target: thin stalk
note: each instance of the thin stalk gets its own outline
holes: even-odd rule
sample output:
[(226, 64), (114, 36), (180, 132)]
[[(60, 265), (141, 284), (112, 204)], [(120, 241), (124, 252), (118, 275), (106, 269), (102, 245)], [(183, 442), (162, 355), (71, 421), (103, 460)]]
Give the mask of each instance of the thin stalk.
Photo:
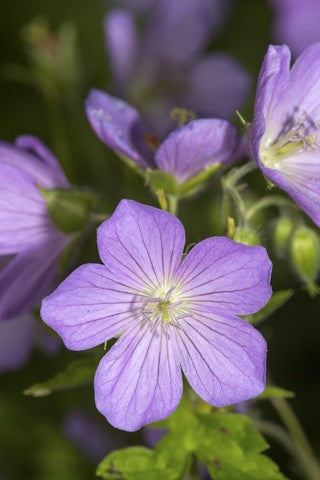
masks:
[(290, 455), (294, 456), (296, 455), (296, 451), (291, 438), (285, 429), (276, 424), (272, 422), (258, 419), (260, 420), (254, 420), (254, 424), (259, 431), (264, 435), (266, 435), (274, 439), (285, 448)]
[(229, 185), (235, 186), (239, 181), (242, 178), (257, 168), (255, 163), (251, 161), (250, 161), (238, 168), (234, 168), (227, 176), (227, 181)]
[(232, 187), (226, 186), (226, 191), (229, 195), (232, 198), (237, 210), (239, 224), (241, 228), (245, 227), (246, 223), (247, 223), (246, 218), (246, 208), (243, 200), (241, 196), (234, 186)]
[(310, 480), (320, 480), (320, 466), (314, 454), (308, 439), (296, 415), (287, 400), (278, 398), (279, 399), (271, 399), (271, 402), (291, 436), (295, 449), (296, 455), (303, 470), (304, 470), (306, 477)]
[(255, 169), (256, 169), (256, 165), (251, 161), (245, 164), (238, 168), (235, 168), (228, 173), (221, 181), (223, 190), (224, 192), (222, 210), (222, 220), (221, 218), (222, 231), (225, 222), (229, 215), (230, 209), (230, 199), (232, 199), (234, 203), (238, 213), (238, 218), (240, 226), (243, 227), (246, 225), (247, 221), (246, 212), (246, 208), (243, 200), (237, 189), (237, 183), (245, 176)]
[(176, 216), (177, 216), (178, 208), (178, 197), (174, 195), (168, 195), (168, 211), (172, 214)]
[(227, 226), (227, 220), (230, 215), (230, 198), (228, 193), (224, 190), (222, 200), (221, 214), (220, 227), (222, 235), (225, 231)]
[(294, 204), (289, 200), (283, 197), (276, 195), (270, 195), (272, 196), (265, 197), (260, 200), (254, 204), (251, 208), (248, 209), (247, 214), (247, 219), (248, 221), (259, 211), (266, 208), (273, 207), (273, 206), (281, 208), (281, 207), (290, 208), (296, 208)]

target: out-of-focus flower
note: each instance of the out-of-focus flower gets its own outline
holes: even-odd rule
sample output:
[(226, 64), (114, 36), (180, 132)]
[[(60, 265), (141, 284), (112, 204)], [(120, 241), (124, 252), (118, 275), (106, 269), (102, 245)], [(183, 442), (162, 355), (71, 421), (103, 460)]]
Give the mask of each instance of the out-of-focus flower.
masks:
[(245, 103), (250, 85), (249, 74), (231, 57), (222, 53), (205, 55), (202, 53), (210, 38), (220, 30), (231, 2), (222, 0), (160, 0), (149, 9), (145, 19), (145, 28), (142, 34), (137, 31), (135, 15), (128, 9), (111, 10), (106, 17), (104, 25), (107, 49), (115, 86), (115, 93), (139, 106), (150, 123), (159, 134), (167, 131), (170, 124), (169, 113), (173, 107), (191, 108), (200, 116), (208, 116), (228, 117)]
[(0, 142), (0, 258), (7, 257), (6, 265), (0, 268), (0, 319), (6, 319), (19, 315), (27, 310), (46, 293), (56, 274), (58, 261), (61, 254), (70, 241), (70, 236), (62, 233), (56, 228), (49, 217), (44, 197), (40, 191), (39, 186), (45, 189), (68, 188), (68, 183), (55, 157), (40, 140), (30, 136), (22, 136), (16, 139), (15, 145)]
[(18, 370), (26, 364), (31, 356), (35, 346), (39, 346), (48, 356), (56, 355), (61, 345), (61, 341), (58, 337), (46, 332), (36, 321), (33, 315), (28, 312), (23, 314), (0, 322), (0, 374), (10, 371)]
[(5, 321), (0, 322), (0, 373), (16, 370), (23, 366), (30, 356), (33, 349), (35, 329), (35, 322), (31, 314), (26, 313), (15, 318)]
[(92, 348), (119, 334), (120, 338), (100, 362), (95, 377), (95, 400), (98, 409), (114, 427), (134, 432), (143, 425), (165, 418), (173, 412), (179, 404), (183, 390), (181, 367), (190, 384), (201, 398), (214, 406), (227, 406), (256, 396), (265, 389), (266, 344), (260, 333), (238, 316), (252, 314), (264, 306), (271, 296), (270, 277), (272, 265), (264, 248), (259, 246), (245, 246), (224, 237), (209, 238), (197, 244), (181, 263), (185, 241), (184, 227), (176, 217), (167, 212), (129, 200), (122, 200), (111, 218), (98, 228), (98, 248), (103, 264), (89, 264), (79, 267), (59, 286), (57, 290), (43, 301), (41, 312), (43, 320), (59, 334), (68, 348), (78, 350)]
[(115, 432), (109, 432), (86, 412), (79, 410), (73, 410), (64, 417), (62, 427), (66, 436), (86, 454), (88, 458), (96, 463), (100, 461), (105, 456), (114, 449), (119, 448), (123, 445)]
[(182, 183), (194, 176), (210, 165), (217, 163), (225, 163), (235, 161), (243, 155), (243, 142), (235, 127), (225, 120), (219, 119), (200, 119), (192, 121), (170, 133), (161, 144), (157, 137), (148, 132), (138, 111), (123, 101), (98, 90), (92, 90), (86, 101), (86, 111), (88, 119), (97, 136), (108, 146), (120, 154), (130, 159), (142, 169), (159, 169), (170, 173), (178, 183)]
[(290, 70), (290, 49), (286, 46), (270, 46), (265, 57), (260, 73), (257, 89), (254, 116), (251, 131), (250, 145), (252, 156), (263, 173), (267, 177), (275, 184), (288, 193), (291, 197), (307, 214), (319, 227), (320, 225), (320, 145), (319, 141), (320, 115), (320, 42), (309, 47), (296, 61)]
[(153, 449), (162, 438), (168, 433), (168, 429), (164, 428), (158, 428), (148, 427), (143, 429), (143, 437), (146, 444), (148, 448), (152, 448)]
[(273, 37), (276, 42), (284, 43), (288, 45), (292, 51), (295, 57), (299, 55), (310, 45), (320, 40), (320, 4), (319, 0), (269, 0), (275, 15), (273, 27)]

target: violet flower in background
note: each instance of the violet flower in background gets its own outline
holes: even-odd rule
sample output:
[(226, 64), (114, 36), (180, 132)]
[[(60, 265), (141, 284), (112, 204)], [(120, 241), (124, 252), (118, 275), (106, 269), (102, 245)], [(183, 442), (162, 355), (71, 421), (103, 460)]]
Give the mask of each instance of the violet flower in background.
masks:
[(320, 40), (320, 4), (319, 0), (269, 0), (274, 12), (273, 37), (276, 42), (287, 44), (296, 58), (299, 55), (310, 45)]
[(254, 116), (251, 131), (250, 145), (252, 156), (263, 173), (267, 177), (276, 185), (285, 191), (307, 214), (314, 221), (316, 225), (320, 227), (320, 145), (319, 141), (320, 115), (320, 42), (309, 47), (295, 62), (290, 70), (290, 63), (291, 57), (289, 48), (285, 46), (270, 46), (265, 57), (260, 73), (257, 89)]
[(43, 352), (49, 356), (55, 355), (61, 346), (61, 342), (59, 338), (45, 331), (41, 325), (36, 320), (33, 315), (28, 312), (16, 317), (0, 321), (0, 374), (20, 369), (27, 363), (30, 358), (35, 347), (39, 346)]
[(73, 443), (91, 460), (96, 463), (101, 461), (104, 456), (117, 448), (125, 447), (125, 441), (119, 437), (116, 432), (107, 431), (105, 427), (101, 425), (90, 415), (87, 412), (79, 410), (75, 410), (68, 413), (63, 419), (62, 428), (66, 437)]
[(24, 314), (6, 321), (0, 322), (0, 374), (7, 372), (17, 370), (25, 364), (32, 354), (34, 343), (35, 328), (36, 326), (35, 321), (32, 315), (28, 313), (24, 313)]
[(138, 106), (158, 134), (166, 133), (172, 124), (169, 117), (170, 110), (174, 107), (181, 107), (194, 110), (198, 116), (230, 117), (236, 110), (244, 105), (250, 88), (250, 78), (246, 70), (232, 57), (221, 53), (209, 54), (203, 53), (211, 38), (219, 32), (232, 3), (224, 0), (160, 0), (150, 5), (145, 18), (145, 28), (142, 34), (137, 31), (135, 14), (129, 9), (112, 9), (106, 17), (104, 25), (108, 55), (115, 86), (115, 93)]
[(197, 244), (181, 263), (185, 241), (184, 228), (178, 219), (167, 212), (129, 200), (122, 200), (109, 220), (105, 221), (98, 229), (98, 250), (103, 264), (86, 264), (75, 270), (50, 296), (43, 300), (41, 312), (43, 320), (61, 336), (68, 349), (83, 350), (102, 344), (117, 335), (122, 335), (100, 362), (95, 377), (95, 399), (97, 408), (114, 427), (133, 432), (144, 425), (167, 417), (176, 409), (180, 401), (183, 390), (181, 368), (192, 387), (203, 400), (215, 406), (225, 406), (258, 396), (265, 388), (266, 343), (261, 334), (239, 316), (254, 313), (267, 303), (271, 295), (270, 276), (272, 266), (265, 249), (259, 246), (245, 246), (224, 237), (209, 238)]
[(19, 136), (14, 144), (0, 142), (0, 258), (10, 257), (5, 266), (0, 267), (0, 319), (6, 319), (17, 316), (26, 311), (46, 293), (55, 276), (59, 257), (70, 240), (70, 237), (58, 231), (51, 221), (47, 212), (45, 200), (39, 189), (39, 185), (46, 189), (57, 188), (67, 188), (69, 185), (55, 157), (40, 140), (30, 136)]
[(149, 168), (153, 169), (157, 168), (169, 173), (181, 184), (214, 163), (226, 163), (234, 161), (243, 156), (243, 139), (237, 134), (237, 129), (226, 120), (218, 119), (201, 119), (195, 120), (171, 132), (162, 143), (147, 130), (138, 111), (123, 101), (99, 90), (91, 90), (85, 104), (87, 117), (94, 131), (103, 142), (118, 153), (130, 159), (142, 169)]

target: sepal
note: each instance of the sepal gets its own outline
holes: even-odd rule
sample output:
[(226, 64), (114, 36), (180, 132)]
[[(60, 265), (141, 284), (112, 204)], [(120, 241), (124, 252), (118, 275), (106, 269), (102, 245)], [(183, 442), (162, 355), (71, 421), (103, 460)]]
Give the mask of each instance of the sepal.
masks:
[(47, 206), (49, 217), (57, 228), (64, 233), (69, 234), (79, 231), (84, 228), (89, 219), (92, 207), (95, 202), (95, 196), (91, 193), (78, 190), (68, 189), (45, 189), (39, 185), (38, 187), (44, 198)]

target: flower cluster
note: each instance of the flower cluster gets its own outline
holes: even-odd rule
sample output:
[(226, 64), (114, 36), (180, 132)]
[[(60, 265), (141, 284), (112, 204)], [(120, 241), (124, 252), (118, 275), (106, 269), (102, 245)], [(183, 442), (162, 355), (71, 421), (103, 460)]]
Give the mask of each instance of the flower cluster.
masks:
[[(89, 123), (99, 139), (137, 169), (146, 178), (155, 171), (172, 180), (177, 189), (171, 196), (183, 196), (194, 179), (203, 183), (205, 172), (219, 164), (226, 168), (247, 154), (252, 158), (247, 165), (233, 168), (221, 181), (224, 190), (223, 221), (228, 224), (228, 236), (205, 238), (185, 253), (185, 230), (179, 219), (167, 210), (166, 191), (161, 190), (158, 199), (162, 210), (130, 200), (121, 200), (113, 213), (98, 228), (97, 241), (101, 264), (87, 263), (77, 268), (52, 292), (62, 254), (88, 223), (94, 199), (92, 195), (72, 189), (55, 157), (41, 141), (31, 136), (19, 136), (14, 144), (0, 142), (0, 321), (0, 372), (16, 368), (26, 360), (34, 343), (35, 321), (28, 311), (42, 300), (41, 317), (63, 340), (67, 348), (79, 351), (101, 346), (118, 337), (99, 363), (94, 381), (96, 407), (114, 427), (133, 432), (145, 425), (165, 418), (175, 411), (183, 394), (183, 374), (197, 395), (211, 406), (224, 407), (256, 397), (265, 389), (266, 342), (263, 337), (243, 316), (253, 315), (268, 303), (272, 293), (270, 282), (272, 264), (264, 247), (247, 245), (260, 242), (260, 237), (250, 223), (252, 215), (271, 201), (265, 199), (248, 209), (241, 195), (245, 185), (238, 182), (256, 166), (270, 181), (288, 194), (296, 205), (285, 197), (275, 197), (291, 212), (275, 224), (277, 248), (283, 258), (291, 236), (290, 250), (294, 268), (311, 293), (318, 293), (316, 280), (320, 267), (320, 242), (317, 234), (300, 220), (298, 229), (291, 223), (298, 206), (320, 227), (320, 94), (320, 43), (308, 47), (291, 67), (291, 53), (286, 45), (269, 47), (260, 71), (252, 124), (246, 124), (246, 138), (226, 119), (245, 98), (249, 83), (248, 74), (230, 57), (202, 53), (212, 31), (217, 31), (225, 16), (228, 2), (205, 0), (185, 0), (183, 13), (180, 0), (143, 0), (134, 3), (123, 0), (122, 8), (110, 11), (105, 21), (105, 31), (113, 75), (122, 99), (96, 89), (91, 90), (84, 104)], [(76, 415), (66, 429), (84, 445), (83, 434), (88, 424)], [(169, 112), (174, 106), (176, 115), (186, 115), (176, 129), (167, 121)], [(135, 99), (145, 100), (143, 111), (151, 126), (145, 124), (138, 110), (126, 102), (141, 103)], [(141, 12), (147, 17), (141, 39), (134, 22)], [(12, 357), (7, 353), (14, 337), (18, 354)], [(232, 200), (240, 213), (239, 222), (231, 208)]]

